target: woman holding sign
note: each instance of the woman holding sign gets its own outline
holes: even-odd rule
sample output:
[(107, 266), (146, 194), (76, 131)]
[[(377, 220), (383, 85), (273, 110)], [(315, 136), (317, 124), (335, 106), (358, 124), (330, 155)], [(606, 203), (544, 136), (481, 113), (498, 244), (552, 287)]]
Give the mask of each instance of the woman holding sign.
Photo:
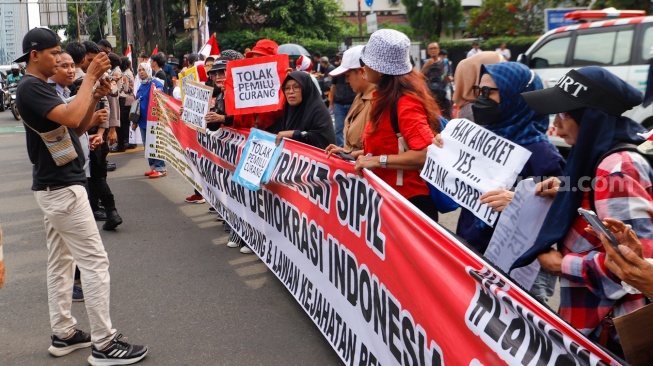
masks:
[[(475, 122), (493, 132), (527, 149), (532, 153), (519, 175), (522, 178), (560, 176), (564, 167), (564, 160), (557, 150), (542, 132), (541, 125), (548, 125), (548, 117), (537, 113), (528, 106), (520, 94), (522, 92), (542, 89), (542, 83), (539, 77), (525, 65), (514, 61), (480, 66), (480, 82), (472, 88), (477, 99), (471, 106)], [(487, 225), (470, 211), (463, 208), (460, 215), (456, 232), (481, 254), (485, 253), (495, 229)], [(511, 202), (514, 192), (501, 189), (487, 192), (480, 197), (481, 203), (486, 204), (499, 213)], [(538, 276), (530, 292), (542, 302), (546, 302), (548, 297), (552, 295), (555, 282), (555, 278), (542, 271)]]
[[(148, 114), (151, 89), (152, 85), (163, 92), (163, 84), (158, 80), (152, 79), (152, 70), (149, 63), (144, 62), (139, 65), (138, 70), (138, 75), (141, 81), (141, 85), (139, 86), (136, 98), (140, 100), (140, 116), (137, 126), (135, 123), (132, 127), (133, 131), (139, 126), (144, 146), (146, 142), (147, 114)], [(167, 174), (165, 162), (163, 160), (148, 158), (150, 170), (145, 173), (145, 176), (149, 176), (149, 178), (158, 178), (166, 175)]]
[(429, 189), (418, 173), (426, 161), (426, 150), (434, 136), (433, 131), (440, 131), (439, 110), (427, 87), (421, 74), (414, 70), (411, 64), (409, 55), (410, 41), (406, 35), (395, 30), (383, 29), (373, 33), (368, 43), (361, 53), (361, 64), (364, 68), (367, 81), (376, 85), (377, 91), (373, 98), (368, 122), (363, 133), (363, 150), (352, 152), (352, 156), (357, 156), (355, 167), (359, 172), (363, 169), (373, 169), (374, 173), (391, 186), (434, 221), (438, 220), (438, 211), (429, 194)]

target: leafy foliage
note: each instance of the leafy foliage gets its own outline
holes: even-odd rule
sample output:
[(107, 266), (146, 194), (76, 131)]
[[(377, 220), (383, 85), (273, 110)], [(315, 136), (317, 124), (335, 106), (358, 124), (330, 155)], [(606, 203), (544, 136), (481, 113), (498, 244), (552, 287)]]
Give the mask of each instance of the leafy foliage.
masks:
[(527, 0), (523, 1), (517, 0), (485, 0), (480, 8), (470, 10), (470, 21), (467, 26), (466, 30), (471, 36), (478, 37), (503, 36), (531, 35), (541, 33), (543, 26), (543, 18), (541, 12), (537, 9), (543, 9), (545, 5), (544, 0)]
[(340, 7), (338, 3), (332, 0), (295, 0), (291, 1), (279, 0), (272, 0), (261, 3), (260, 12), (268, 15), (265, 25), (267, 27), (280, 30), (298, 37), (324, 39), (333, 39), (337, 37), (342, 33), (343, 23), (338, 17), (340, 11)]
[(407, 10), (407, 14), (415, 36), (419, 36), (429, 40), (439, 40), (443, 31), (448, 34), (452, 27), (456, 27), (463, 18), (462, 6), (460, 0), (401, 0)]

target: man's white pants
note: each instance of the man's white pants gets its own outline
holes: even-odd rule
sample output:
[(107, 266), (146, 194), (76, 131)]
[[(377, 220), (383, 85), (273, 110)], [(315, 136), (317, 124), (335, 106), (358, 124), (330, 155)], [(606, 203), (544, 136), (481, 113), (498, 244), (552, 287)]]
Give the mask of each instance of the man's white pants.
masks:
[(71, 335), (76, 326), (76, 319), (71, 315), (72, 292), (74, 281), (74, 267), (76, 263), (80, 271), (86, 306), (91, 329), (91, 339), (97, 349), (103, 349), (115, 335), (110, 318), (110, 288), (109, 263), (88, 199), (86, 189), (80, 185), (74, 185), (60, 189), (39, 191), (34, 192), (36, 200), (45, 216), (44, 221), (48, 248), (47, 279), (49, 311), (52, 333), (61, 339)]

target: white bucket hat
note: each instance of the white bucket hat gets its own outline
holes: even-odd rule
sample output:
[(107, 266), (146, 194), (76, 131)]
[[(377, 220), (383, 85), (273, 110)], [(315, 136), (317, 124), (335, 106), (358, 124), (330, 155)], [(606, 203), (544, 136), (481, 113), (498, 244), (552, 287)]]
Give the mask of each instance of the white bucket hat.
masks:
[(410, 40), (406, 35), (398, 31), (389, 29), (382, 29), (373, 33), (367, 44), (362, 51), (361, 58), (365, 65), (374, 70), (383, 74), (392, 75), (403, 75), (408, 73), (413, 69), (409, 58)]

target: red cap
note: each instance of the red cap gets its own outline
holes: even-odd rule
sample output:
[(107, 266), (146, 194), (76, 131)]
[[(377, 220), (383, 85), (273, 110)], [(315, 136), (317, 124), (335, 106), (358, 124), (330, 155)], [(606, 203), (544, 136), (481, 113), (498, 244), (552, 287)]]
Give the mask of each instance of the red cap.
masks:
[(262, 39), (257, 42), (255, 47), (250, 51), (246, 53), (246, 58), (250, 58), (255, 55), (266, 56), (272, 56), (278, 54), (278, 45), (274, 41), (267, 39)]

